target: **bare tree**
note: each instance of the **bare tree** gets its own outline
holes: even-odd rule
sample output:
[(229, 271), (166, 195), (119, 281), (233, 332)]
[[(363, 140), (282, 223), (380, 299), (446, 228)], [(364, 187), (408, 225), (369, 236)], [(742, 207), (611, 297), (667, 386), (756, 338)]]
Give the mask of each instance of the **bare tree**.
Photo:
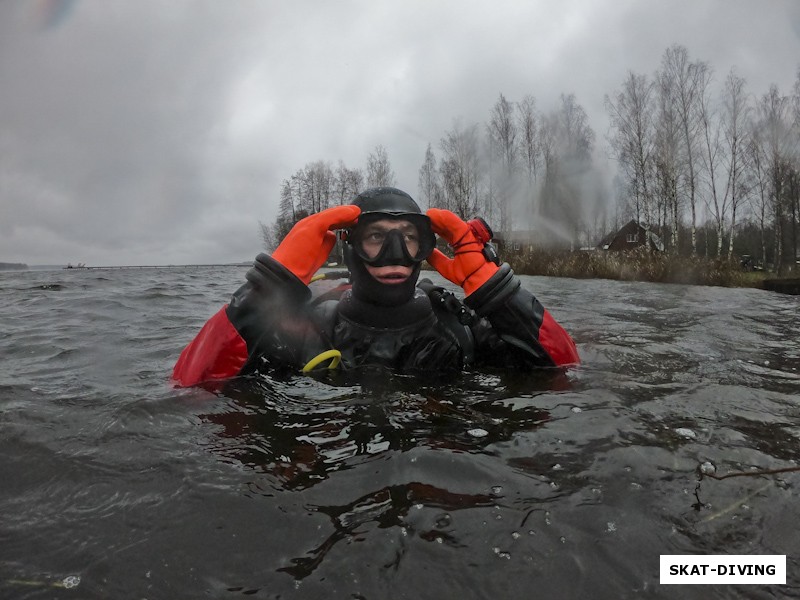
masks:
[(791, 220), (792, 257), (791, 268), (797, 270), (797, 261), (800, 256), (798, 253), (798, 217), (800, 217), (800, 171), (796, 166), (790, 168), (787, 174), (787, 189)]
[(732, 68), (725, 81), (723, 96), (722, 126), (726, 150), (727, 172), (725, 194), (730, 200), (730, 231), (727, 255), (729, 260), (732, 258), (737, 220), (742, 202), (747, 194), (747, 183), (745, 171), (746, 159), (745, 152), (748, 124), (751, 117), (751, 108), (745, 89), (745, 80), (737, 74)]
[(521, 160), (526, 177), (526, 211), (530, 227), (537, 213), (537, 198), (538, 194), (537, 185), (538, 172), (540, 167), (541, 153), (536, 106), (536, 101), (532, 95), (526, 95), (521, 102), (517, 105), (518, 125), (520, 141), (519, 141)]
[(674, 102), (681, 129), (686, 171), (684, 175), (686, 182), (689, 205), (691, 212), (691, 234), (692, 252), (696, 254), (697, 248), (697, 189), (698, 179), (697, 148), (700, 128), (699, 109), (699, 100), (703, 95), (709, 80), (707, 76), (708, 66), (705, 62), (690, 62), (687, 49), (683, 46), (673, 45), (666, 51), (662, 61), (662, 68), (673, 88), (671, 97)]
[(674, 76), (669, 71), (659, 71), (657, 75), (657, 113), (655, 150), (656, 192), (661, 211), (664, 230), (662, 234), (669, 230), (670, 234), (670, 251), (677, 253), (679, 248), (680, 216), (680, 179), (681, 169), (680, 134), (680, 124), (674, 100), (675, 87), (673, 83)]
[(766, 169), (767, 159), (764, 148), (765, 146), (759, 123), (753, 123), (751, 132), (745, 150), (748, 162), (748, 175), (751, 182), (749, 186), (751, 204), (758, 220), (760, 236), (761, 260), (765, 265), (767, 261), (766, 240), (766, 224), (769, 205), (769, 179)]
[(555, 114), (551, 113), (542, 119), (540, 131), (540, 144), (543, 162), (544, 174), (543, 204), (547, 204), (557, 187), (559, 178), (559, 170), (560, 162), (558, 132), (558, 121)]
[(297, 200), (290, 181), (284, 180), (281, 186), (279, 209), (279, 218), (282, 218), (293, 224), (296, 220), (296, 212)]
[(358, 169), (350, 169), (340, 160), (334, 176), (334, 196), (340, 205), (348, 202), (352, 197), (356, 195), (362, 190), (364, 178), (363, 173)]
[(582, 106), (578, 104), (574, 94), (561, 94), (561, 108), (558, 114), (561, 131), (566, 156), (578, 164), (581, 169), (591, 161), (591, 153), (594, 146), (595, 134), (588, 122), (588, 117)]
[(446, 208), (443, 204), (443, 196), (439, 173), (436, 162), (436, 159), (432, 149), (431, 144), (428, 144), (423, 164), (419, 172), (419, 186), (420, 198), (427, 207)]
[(367, 162), (367, 171), (366, 178), (368, 187), (395, 186), (395, 175), (391, 167), (386, 149), (382, 145), (378, 145), (373, 152), (369, 154)]
[(798, 261), (800, 254), (798, 248), (798, 228), (800, 228), (800, 108), (800, 68), (798, 68), (797, 75), (794, 85), (792, 98), (793, 114), (794, 146), (794, 158), (790, 176), (790, 197), (792, 221), (792, 246), (793, 250), (792, 257), (792, 268), (797, 269)]
[(259, 226), (261, 234), (263, 245), (266, 251), (270, 253), (274, 251), (277, 247), (278, 243), (276, 242), (275, 231), (276, 228), (259, 221)]
[(795, 128), (800, 129), (800, 68), (798, 68), (797, 75), (793, 88), (794, 94), (793, 92), (792, 101), (794, 124)]
[(591, 159), (595, 135), (588, 123), (588, 118), (584, 110), (577, 102), (573, 94), (562, 95), (560, 108), (543, 119), (540, 136), (545, 173), (542, 194), (542, 214), (551, 224), (551, 229), (558, 224), (561, 236), (567, 231), (570, 241), (570, 246), (574, 248), (579, 242), (580, 231), (582, 226), (583, 204), (591, 200), (585, 195), (584, 182), (591, 168)]
[(780, 94), (776, 85), (773, 84), (767, 94), (763, 95), (758, 106), (759, 120), (759, 128), (763, 131), (762, 148), (765, 159), (765, 167), (769, 184), (769, 200), (774, 219), (775, 241), (775, 265), (778, 273), (782, 273), (783, 259), (783, 222), (788, 196), (786, 184), (793, 160), (796, 143), (791, 127), (792, 119), (790, 99)]
[(480, 184), (483, 177), (481, 166), (478, 133), (478, 128), (476, 124), (463, 128), (457, 120), (452, 130), (446, 133), (440, 144), (443, 153), (440, 168), (445, 206), (463, 218), (470, 218), (478, 212), (478, 197)]
[(262, 225), (262, 238), (266, 247), (269, 248), (269, 244), (273, 244), (282, 240), (292, 227), (298, 221), (297, 210), (297, 206), (298, 202), (290, 180), (284, 180), (281, 185), (280, 198), (277, 219), (271, 231), (271, 236), (267, 235)]
[[(725, 150), (722, 138), (722, 119), (719, 113), (712, 104), (710, 94), (704, 93), (698, 97), (698, 112), (700, 124), (701, 142), (699, 149), (700, 159), (703, 165), (708, 189), (708, 193), (705, 197), (706, 208), (710, 211), (713, 220), (716, 237), (716, 256), (721, 257), (725, 231), (726, 220), (728, 216), (730, 196), (727, 189), (721, 188), (725, 177), (722, 173), (724, 159), (723, 154)], [(703, 76), (710, 76), (711, 70), (706, 70)], [(704, 84), (700, 86), (708, 90)]]
[(310, 207), (309, 213), (317, 213), (329, 207), (330, 199), (333, 194), (334, 186), (334, 175), (330, 163), (320, 160), (309, 164), (304, 168), (303, 173), (305, 189), (304, 193), (307, 199), (307, 203)]
[(539, 135), (538, 130), (536, 104), (535, 98), (531, 95), (526, 95), (517, 106), (521, 158), (530, 187), (534, 184), (537, 178), (540, 159)]
[(653, 84), (643, 75), (636, 75), (630, 70), (621, 90), (617, 92), (613, 98), (606, 96), (605, 101), (606, 108), (610, 115), (613, 132), (610, 139), (610, 143), (633, 199), (636, 222), (647, 221), (651, 226), (658, 217), (652, 200), (652, 179), (654, 172), (655, 125), (653, 121), (654, 108), (653, 95)]
[(501, 231), (510, 231), (510, 206), (514, 196), (515, 175), (518, 164), (518, 145), (517, 141), (518, 133), (513, 106), (501, 93), (499, 99), (491, 110), (490, 119), (487, 129), (489, 138), (489, 150), (494, 164), (494, 159), (498, 158), (499, 176), (499, 181), (497, 202), (500, 216), (499, 227)]

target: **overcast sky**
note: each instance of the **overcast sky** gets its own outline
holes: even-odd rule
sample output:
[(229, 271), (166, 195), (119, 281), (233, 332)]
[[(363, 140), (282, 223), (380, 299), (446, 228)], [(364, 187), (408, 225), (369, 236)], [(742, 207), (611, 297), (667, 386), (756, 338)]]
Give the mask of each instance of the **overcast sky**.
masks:
[(275, 219), (281, 181), (308, 163), (319, 159), (361, 168), (378, 144), (386, 148), (400, 187), (417, 196), (418, 173), (428, 142), (435, 148), (456, 117), (466, 124), (485, 122), (500, 93), (515, 102), (532, 93), (543, 112), (555, 107), (561, 93), (574, 93), (587, 112), (602, 151), (608, 126), (602, 99), (619, 88), (628, 70), (652, 75), (670, 44), (686, 45), (692, 59), (709, 61), (720, 81), (734, 65), (747, 80), (749, 92), (761, 96), (773, 82), (788, 95), (800, 68), (800, 1), (796, 0), (451, 0), (354, 1), (188, 0), (0, 0), (0, 263), (110, 265), (247, 262), (261, 249), (259, 223)]

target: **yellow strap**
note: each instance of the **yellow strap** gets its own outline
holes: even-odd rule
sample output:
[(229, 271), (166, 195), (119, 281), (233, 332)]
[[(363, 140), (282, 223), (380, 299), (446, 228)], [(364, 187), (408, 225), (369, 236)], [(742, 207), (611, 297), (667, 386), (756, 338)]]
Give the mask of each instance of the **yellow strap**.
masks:
[(341, 356), (341, 352), (335, 349), (331, 349), (323, 352), (310, 360), (302, 369), (302, 373), (308, 373), (326, 360), (331, 359), (328, 369), (335, 369), (340, 364)]
[(317, 281), (326, 278), (326, 274), (324, 273), (318, 273), (312, 277), (309, 283)]

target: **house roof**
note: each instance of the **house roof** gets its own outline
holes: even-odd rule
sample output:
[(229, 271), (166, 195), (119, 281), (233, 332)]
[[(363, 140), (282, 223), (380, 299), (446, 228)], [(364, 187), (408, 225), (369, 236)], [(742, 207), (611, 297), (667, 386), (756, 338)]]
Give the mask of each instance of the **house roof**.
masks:
[(622, 233), (634, 228), (643, 232), (645, 237), (652, 247), (660, 251), (664, 251), (664, 244), (660, 237), (646, 225), (639, 223), (632, 219), (616, 231), (609, 234), (602, 239), (598, 244), (598, 248), (604, 249), (612, 244)]

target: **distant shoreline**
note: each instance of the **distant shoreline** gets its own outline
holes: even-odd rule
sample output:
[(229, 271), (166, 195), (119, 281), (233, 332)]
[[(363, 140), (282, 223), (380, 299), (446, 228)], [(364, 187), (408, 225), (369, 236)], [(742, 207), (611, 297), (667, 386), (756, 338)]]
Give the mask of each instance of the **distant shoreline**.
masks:
[[(794, 293), (800, 283), (796, 271), (788, 271), (781, 276), (769, 271), (746, 272), (736, 263), (697, 257), (691, 258), (638, 253), (622, 254), (553, 253), (538, 252), (522, 256), (512, 254), (506, 258), (518, 275), (630, 281), (765, 289), (771, 291), (781, 291), (792, 289), (787, 293)], [(68, 268), (63, 265), (29, 265), (22, 263), (0, 263), (0, 271), (29, 271), (66, 270), (70, 271), (99, 270), (222, 268), (228, 267), (243, 268), (252, 266), (252, 261), (234, 263), (80, 266)], [(433, 270), (426, 265), (425, 270)]]
[(516, 273), (534, 276), (566, 277), (580, 279), (603, 279), (691, 285), (770, 289), (777, 286), (783, 288), (790, 282), (797, 280), (797, 270), (788, 268), (780, 275), (774, 272), (765, 270), (752, 271), (744, 269), (739, 262), (695, 256), (688, 257), (642, 251), (621, 252), (559, 252), (537, 251), (524, 254), (513, 254), (505, 257)]
[(199, 268), (222, 267), (247, 267), (252, 266), (252, 260), (245, 263), (218, 263), (196, 264), (179, 264), (157, 265), (121, 265), (91, 266), (61, 267), (67, 270), (99, 270), (104, 269), (109, 270), (132, 269), (159, 269), (182, 268)]
[(24, 270), (33, 271), (56, 270), (80, 271), (87, 270), (111, 270), (134, 269), (159, 269), (182, 268), (199, 268), (222, 267), (247, 267), (252, 266), (252, 261), (237, 263), (219, 263), (197, 264), (178, 264), (156, 265), (114, 265), (92, 266), (75, 266), (69, 267), (64, 265), (40, 264), (29, 265), (21, 263), (0, 263), (0, 271), (5, 270), (12, 270), (17, 271)]
[(0, 262), (0, 270), (29, 270), (29, 265), (22, 263), (10, 263)]

